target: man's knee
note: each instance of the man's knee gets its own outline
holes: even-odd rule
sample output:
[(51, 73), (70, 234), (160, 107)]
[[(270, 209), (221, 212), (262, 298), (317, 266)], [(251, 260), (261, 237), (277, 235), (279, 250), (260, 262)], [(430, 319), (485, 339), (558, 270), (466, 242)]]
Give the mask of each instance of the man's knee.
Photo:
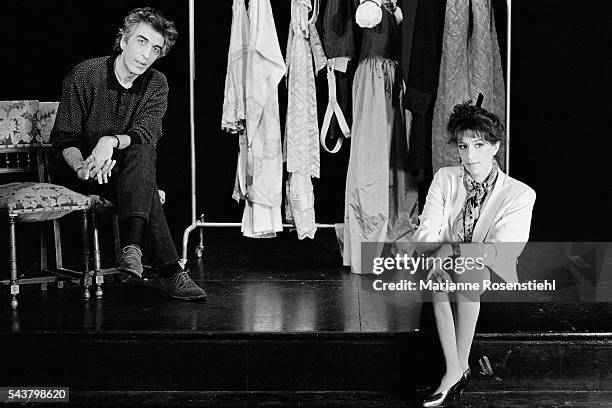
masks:
[(156, 152), (154, 146), (149, 144), (133, 144), (124, 149), (122, 153), (125, 157), (130, 159), (145, 160), (145, 161), (150, 160), (155, 161), (156, 157)]
[(120, 151), (117, 157), (117, 164), (122, 168), (130, 172), (133, 171), (139, 171), (138, 168), (147, 173), (154, 172), (156, 165), (156, 154), (155, 149), (152, 145), (142, 144), (134, 144)]

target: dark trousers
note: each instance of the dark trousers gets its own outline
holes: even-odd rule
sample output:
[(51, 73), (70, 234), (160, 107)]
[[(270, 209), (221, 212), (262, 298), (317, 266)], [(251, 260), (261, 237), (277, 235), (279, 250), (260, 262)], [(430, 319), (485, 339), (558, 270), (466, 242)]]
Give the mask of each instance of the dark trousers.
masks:
[(179, 258), (164, 215), (156, 182), (156, 155), (153, 145), (135, 144), (121, 150), (116, 150), (113, 155), (116, 164), (111, 173), (108, 184), (98, 184), (97, 179), (86, 181), (79, 180), (74, 172), (62, 158), (55, 160), (52, 169), (53, 182), (67, 187), (83, 194), (96, 194), (109, 200), (117, 205), (120, 222), (126, 218), (136, 216), (144, 218), (146, 222), (142, 238), (143, 251), (152, 266), (159, 268), (177, 262)]

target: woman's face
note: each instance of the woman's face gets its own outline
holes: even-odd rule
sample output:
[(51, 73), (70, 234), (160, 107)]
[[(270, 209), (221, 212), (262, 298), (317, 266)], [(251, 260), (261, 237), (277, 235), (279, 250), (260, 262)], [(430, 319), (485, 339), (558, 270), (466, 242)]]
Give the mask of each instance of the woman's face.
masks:
[(457, 147), (462, 164), (476, 182), (482, 182), (487, 177), (491, 170), (494, 157), (499, 149), (499, 142), (492, 144), (483, 139), (481, 136), (473, 132), (466, 132), (458, 138)]

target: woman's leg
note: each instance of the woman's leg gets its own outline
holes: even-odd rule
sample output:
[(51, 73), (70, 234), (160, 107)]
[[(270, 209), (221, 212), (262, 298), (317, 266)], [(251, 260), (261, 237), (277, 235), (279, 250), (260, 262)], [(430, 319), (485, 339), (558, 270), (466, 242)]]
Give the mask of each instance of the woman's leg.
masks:
[(463, 293), (457, 293), (457, 301), (455, 305), (456, 314), (455, 319), (456, 348), (461, 369), (463, 371), (467, 370), (469, 366), (468, 361), (480, 308), (480, 301), (467, 298)]
[[(480, 309), (480, 298), (484, 290), (461, 291), (455, 292), (455, 321), (456, 345), (460, 364), (463, 371), (469, 369), (469, 356)], [(480, 270), (475, 269), (459, 274), (455, 274), (455, 281), (465, 283), (478, 283), (482, 289), (484, 280), (490, 280), (490, 272), (488, 268)]]
[(446, 390), (460, 379), (463, 373), (457, 349), (457, 342), (455, 324), (449, 294), (445, 293), (433, 292), (432, 297), (433, 306), (437, 329), (444, 356), (446, 367), (446, 371), (438, 387), (433, 394)]

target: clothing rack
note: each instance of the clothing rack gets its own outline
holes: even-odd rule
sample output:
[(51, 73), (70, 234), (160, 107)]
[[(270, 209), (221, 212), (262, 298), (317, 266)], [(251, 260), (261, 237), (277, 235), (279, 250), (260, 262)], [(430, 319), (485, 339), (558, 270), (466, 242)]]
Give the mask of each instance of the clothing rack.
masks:
[[(190, 126), (190, 152), (191, 174), (191, 219), (194, 221), (184, 230), (182, 246), (182, 257), (179, 261), (183, 267), (187, 264), (188, 241), (191, 232), (199, 227), (199, 242), (194, 251), (197, 258), (202, 258), (204, 247), (204, 234), (203, 229), (206, 227), (241, 227), (241, 223), (205, 222), (205, 215), (201, 214), (199, 218), (196, 218), (196, 165), (195, 142), (195, 10), (194, 6), (195, 0), (189, 0), (189, 76)], [(506, 173), (509, 174), (510, 136), (510, 84), (511, 20), (511, 6), (512, 0), (507, 0), (507, 11), (506, 70), (507, 74), (506, 83), (506, 169)], [(337, 224), (316, 224), (317, 228), (335, 228)], [(294, 224), (283, 224), (283, 228), (293, 228)]]
[[(200, 228), (200, 240), (194, 251), (196, 257), (201, 258), (203, 254), (204, 246), (204, 233), (203, 231), (204, 227), (212, 228), (241, 227), (242, 223), (222, 222), (204, 222), (204, 214), (202, 214), (198, 220), (185, 229), (183, 236), (182, 257), (180, 261), (183, 266), (186, 264), (187, 259), (188, 245), (188, 241), (190, 233), (197, 228)], [(335, 228), (336, 226), (342, 224), (316, 224), (317, 229), (324, 228)], [(294, 224), (289, 224), (283, 223), (283, 228), (295, 228)]]
[[(204, 247), (204, 233), (203, 229), (206, 227), (240, 227), (242, 223), (216, 222), (205, 222), (205, 214), (201, 214), (199, 218), (196, 218), (196, 165), (195, 142), (195, 21), (195, 10), (194, 6), (195, 0), (189, 0), (189, 91), (190, 113), (190, 152), (191, 174), (191, 219), (194, 221), (184, 230), (182, 246), (182, 257), (179, 261), (183, 267), (187, 264), (188, 242), (190, 233), (199, 227), (199, 243), (196, 247), (194, 252), (197, 258), (202, 258)], [(316, 224), (317, 228), (335, 228), (335, 224)], [(283, 228), (293, 228), (294, 224), (283, 224)]]

